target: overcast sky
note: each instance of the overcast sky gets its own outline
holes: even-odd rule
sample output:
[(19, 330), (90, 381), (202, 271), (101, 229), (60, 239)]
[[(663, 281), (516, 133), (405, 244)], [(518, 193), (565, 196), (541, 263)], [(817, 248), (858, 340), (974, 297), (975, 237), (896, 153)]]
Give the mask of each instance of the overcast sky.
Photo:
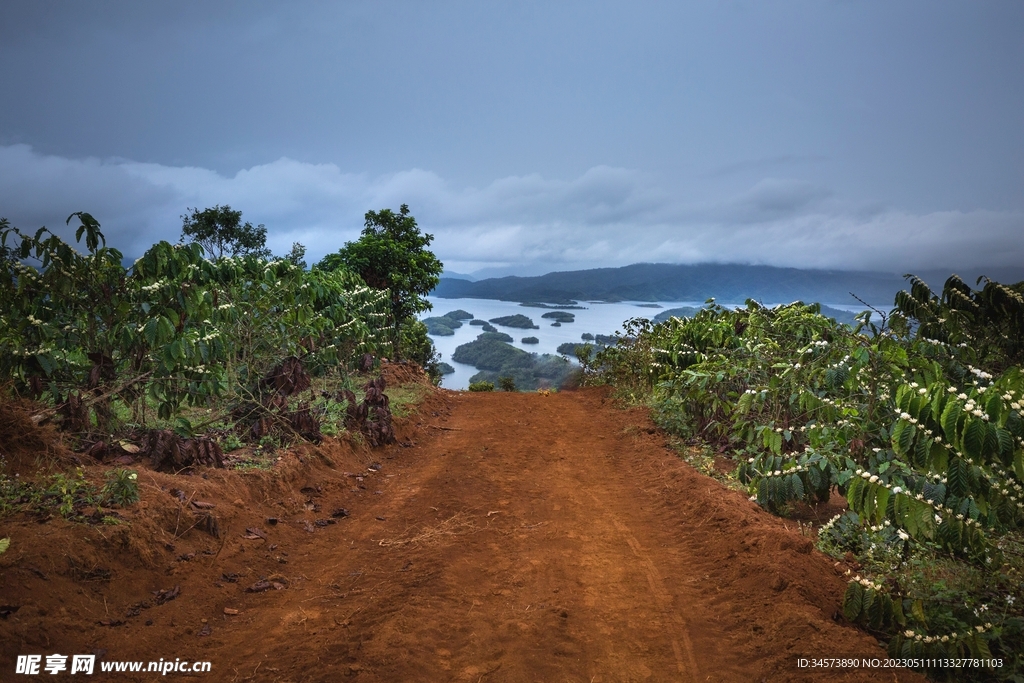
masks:
[(894, 271), (1024, 266), (1024, 3), (1015, 0), (913, 1), (813, 0), (662, 2), (209, 2), (62, 2), (3, 0), (0, 14), (0, 214), (22, 229), (62, 226), (71, 211), (88, 210), (101, 222), (111, 244), (133, 257), (158, 239), (177, 240), (186, 208), (228, 204), (268, 230), (270, 246), (279, 254), (300, 240), (314, 260), (358, 236), (365, 211), (408, 204), (449, 270), (501, 269), (531, 273), (652, 261), (688, 263), (713, 261)]

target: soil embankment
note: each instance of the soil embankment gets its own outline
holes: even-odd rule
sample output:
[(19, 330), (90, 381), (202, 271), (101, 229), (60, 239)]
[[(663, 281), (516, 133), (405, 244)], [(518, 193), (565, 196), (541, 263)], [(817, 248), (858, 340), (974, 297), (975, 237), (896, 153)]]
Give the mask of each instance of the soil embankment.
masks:
[[(99, 653), (108, 660), (190, 659), (212, 661), (213, 673), (195, 677), (213, 681), (605, 681), (923, 681), (907, 670), (814, 671), (797, 668), (797, 657), (885, 657), (879, 643), (837, 616), (846, 578), (789, 522), (773, 517), (677, 460), (641, 410), (616, 410), (599, 389), (548, 395), (437, 393), (400, 426), (400, 444), (372, 453), (329, 444), (288, 457), (273, 475), (209, 471), (206, 476), (174, 477), (142, 470), (143, 501), (130, 529), (15, 520), (0, 531), (13, 537), (12, 549), (0, 559), (0, 604), (19, 607), (0, 622), (0, 677), (7, 681), (16, 654)], [(110, 680), (154, 680), (154, 674), (109, 674)], [(178, 589), (172, 600), (153, 592)]]

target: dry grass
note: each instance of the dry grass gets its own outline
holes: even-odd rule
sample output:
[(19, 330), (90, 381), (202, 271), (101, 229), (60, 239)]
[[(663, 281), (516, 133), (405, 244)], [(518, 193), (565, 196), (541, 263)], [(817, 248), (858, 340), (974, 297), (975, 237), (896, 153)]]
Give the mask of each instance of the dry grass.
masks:
[(424, 526), (412, 534), (399, 539), (383, 539), (377, 544), (382, 547), (389, 547), (404, 546), (414, 544), (430, 544), (448, 538), (475, 531), (479, 528), (470, 520), (466, 514), (460, 512), (434, 526)]

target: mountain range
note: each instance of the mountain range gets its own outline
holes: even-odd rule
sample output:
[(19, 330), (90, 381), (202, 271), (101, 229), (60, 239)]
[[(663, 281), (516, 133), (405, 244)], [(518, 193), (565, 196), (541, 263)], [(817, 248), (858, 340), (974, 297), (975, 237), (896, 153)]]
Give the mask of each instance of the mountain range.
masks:
[[(622, 267), (555, 272), (529, 277), (508, 276), (474, 281), (442, 277), (432, 295), (443, 298), (473, 298), (563, 304), (579, 301), (699, 301), (714, 297), (720, 303), (741, 303), (750, 297), (767, 304), (784, 303), (798, 300), (845, 306), (860, 305), (853, 295), (868, 303), (880, 307), (891, 307), (896, 292), (908, 286), (904, 278), (894, 273), (831, 270), (818, 270), (735, 264), (700, 264), (692, 265), (641, 263)], [(1024, 279), (1024, 269), (994, 269), (989, 275), (997, 281), (1014, 282)], [(918, 274), (935, 289), (940, 290), (950, 271), (926, 271)], [(962, 273), (971, 286), (978, 274)]]

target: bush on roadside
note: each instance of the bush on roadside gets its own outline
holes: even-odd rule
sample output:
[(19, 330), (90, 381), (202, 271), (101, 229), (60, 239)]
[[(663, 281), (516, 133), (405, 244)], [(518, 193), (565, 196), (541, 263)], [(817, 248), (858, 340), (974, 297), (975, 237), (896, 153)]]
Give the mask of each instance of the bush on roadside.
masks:
[[(1024, 283), (1010, 286), (989, 282), (975, 291), (954, 275), (938, 295), (915, 277), (909, 292), (898, 293), (894, 309), (877, 322), (866, 312), (854, 328), (821, 315), (818, 305), (793, 304), (768, 308), (752, 301), (735, 310), (712, 305), (685, 319), (673, 318), (657, 325), (641, 318), (628, 322), (618, 343), (597, 353), (590, 380), (612, 384), (621, 397), (650, 403), (662, 428), (732, 454), (737, 462), (736, 478), (756, 503), (777, 514), (788, 514), (796, 505), (823, 502), (836, 490), (848, 500), (849, 510), (819, 530), (819, 548), (842, 560), (852, 553), (861, 569), (851, 577), (844, 598), (844, 615), (888, 642), (893, 657), (1004, 659), (998, 680), (1020, 680), (1024, 667), (1024, 406)], [(957, 669), (963, 680), (988, 680), (996, 671)]]

